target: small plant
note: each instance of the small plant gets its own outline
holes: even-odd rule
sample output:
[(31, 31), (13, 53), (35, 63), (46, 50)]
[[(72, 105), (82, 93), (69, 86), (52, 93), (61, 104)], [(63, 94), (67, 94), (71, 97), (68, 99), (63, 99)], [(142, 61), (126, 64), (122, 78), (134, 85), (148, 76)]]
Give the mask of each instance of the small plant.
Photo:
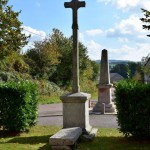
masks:
[(35, 125), (37, 117), (37, 90), (36, 86), (32, 82), (26, 81), (21, 81), (19, 82), (11, 82), (1, 83), (0, 86), (0, 127), (2, 127), (4, 129), (11, 131), (24, 131), (28, 130), (31, 126)]

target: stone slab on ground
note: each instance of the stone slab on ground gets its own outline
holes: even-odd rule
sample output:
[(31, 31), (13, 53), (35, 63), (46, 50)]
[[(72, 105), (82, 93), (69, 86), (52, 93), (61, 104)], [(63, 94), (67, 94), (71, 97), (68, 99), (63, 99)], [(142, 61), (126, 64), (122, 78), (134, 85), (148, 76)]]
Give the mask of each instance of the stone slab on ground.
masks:
[(62, 129), (54, 135), (50, 137), (49, 142), (50, 145), (55, 146), (56, 149), (56, 146), (69, 146), (74, 145), (77, 140), (82, 133), (82, 128), (78, 127), (72, 127), (74, 128), (70, 128)]

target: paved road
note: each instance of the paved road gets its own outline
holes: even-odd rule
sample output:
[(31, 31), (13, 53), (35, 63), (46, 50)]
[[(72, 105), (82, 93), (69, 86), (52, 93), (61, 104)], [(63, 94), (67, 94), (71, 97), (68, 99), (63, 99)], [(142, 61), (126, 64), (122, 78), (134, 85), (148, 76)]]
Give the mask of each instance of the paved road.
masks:
[[(63, 122), (62, 109), (62, 103), (58, 104), (54, 104), (42, 105), (39, 106), (39, 110), (38, 125), (46, 126), (51, 125), (59, 126), (63, 126)], [(90, 115), (89, 120), (90, 118), (90, 125), (94, 127), (111, 128), (118, 128), (117, 122), (116, 119), (116, 115), (104, 115), (89, 113)]]

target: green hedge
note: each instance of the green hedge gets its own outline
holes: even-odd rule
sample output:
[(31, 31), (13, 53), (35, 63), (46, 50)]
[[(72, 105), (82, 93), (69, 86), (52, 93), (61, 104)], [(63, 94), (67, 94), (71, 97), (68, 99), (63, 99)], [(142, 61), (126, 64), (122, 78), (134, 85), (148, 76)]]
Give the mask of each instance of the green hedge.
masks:
[(11, 131), (24, 131), (28, 130), (31, 126), (35, 125), (37, 117), (37, 90), (36, 85), (28, 81), (21, 81), (19, 82), (12, 82), (0, 83), (0, 127), (2, 127), (4, 129)]
[(150, 138), (150, 84), (142, 84), (135, 81), (129, 80), (124, 80), (126, 81), (122, 81), (117, 84), (115, 93), (116, 97), (116, 104), (117, 110), (118, 124), (120, 127), (120, 131), (126, 136), (131, 136), (138, 138)]

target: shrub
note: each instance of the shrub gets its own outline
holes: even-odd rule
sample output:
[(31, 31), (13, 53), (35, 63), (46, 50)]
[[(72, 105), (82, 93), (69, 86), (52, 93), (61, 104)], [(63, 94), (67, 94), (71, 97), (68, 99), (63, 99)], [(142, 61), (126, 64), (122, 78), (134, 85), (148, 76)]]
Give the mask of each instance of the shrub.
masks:
[(59, 96), (59, 95), (63, 94), (63, 92), (55, 83), (44, 80), (34, 80), (35, 84), (37, 85), (38, 89), (40, 95), (55, 96)]
[(116, 97), (116, 105), (118, 112), (117, 111), (118, 123), (119, 127), (120, 125), (120, 130), (125, 136), (129, 136), (131, 135), (134, 137), (139, 138), (150, 138), (150, 94), (149, 96), (150, 90), (150, 84), (142, 84), (135, 81), (130, 80), (126, 80), (118, 83), (116, 87), (116, 93), (115, 91)]
[(37, 117), (37, 90), (36, 86), (32, 82), (26, 81), (22, 81), (18, 82), (11, 82), (1, 83), (0, 86), (0, 127), (4, 127), (2, 128), (11, 131), (24, 131), (28, 130), (31, 126), (35, 125)]

